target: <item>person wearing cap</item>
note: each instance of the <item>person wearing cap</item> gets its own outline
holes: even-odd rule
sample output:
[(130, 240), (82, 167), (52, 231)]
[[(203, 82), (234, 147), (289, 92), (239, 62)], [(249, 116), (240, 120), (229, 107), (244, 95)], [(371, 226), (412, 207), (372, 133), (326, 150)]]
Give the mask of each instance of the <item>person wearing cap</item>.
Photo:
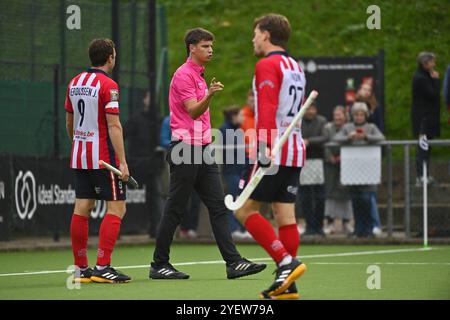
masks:
[[(412, 84), (412, 107), (411, 111), (412, 127), (412, 131), (414, 138), (418, 139), (420, 135), (425, 134), (428, 140), (435, 138), (440, 136), (440, 83), (439, 74), (435, 69), (435, 55), (430, 52), (421, 52), (417, 58), (417, 69), (413, 77)], [(423, 162), (427, 160), (427, 166), (429, 166), (429, 160), (431, 153), (431, 146), (427, 151), (418, 147), (416, 161), (416, 183), (421, 186), (421, 179), (423, 175)], [(433, 180), (430, 176), (427, 181), (431, 182)]]
[[(343, 144), (350, 143), (356, 145), (361, 145), (380, 142), (384, 140), (384, 136), (375, 124), (366, 122), (369, 115), (369, 109), (366, 103), (362, 102), (355, 102), (351, 108), (352, 122), (345, 124), (341, 131), (334, 136), (333, 141)], [(353, 208), (355, 225), (354, 232), (354, 236), (359, 237), (373, 237), (373, 223), (374, 217), (372, 217), (374, 203), (371, 200), (377, 189), (376, 185), (360, 185), (351, 187), (352, 206)]]

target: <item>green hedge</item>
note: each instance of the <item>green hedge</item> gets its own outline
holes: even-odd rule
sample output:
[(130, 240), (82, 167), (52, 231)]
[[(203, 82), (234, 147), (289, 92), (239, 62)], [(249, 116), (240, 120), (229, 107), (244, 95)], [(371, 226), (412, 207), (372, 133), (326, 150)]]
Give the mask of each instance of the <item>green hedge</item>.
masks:
[[(412, 137), (410, 122), (411, 94), (411, 80), (416, 67), (415, 60), (418, 52), (425, 50), (435, 52), (437, 56), (437, 67), (442, 79), (447, 65), (450, 61), (450, 20), (448, 16), (450, 9), (450, 2), (445, 0), (393, 1), (380, 1), (376, 4), (381, 8), (381, 30), (370, 30), (366, 29), (367, 9), (375, 1), (355, 0), (335, 0), (331, 1), (313, 0), (300, 1), (222, 0), (193, 0), (189, 1), (169, 0), (161, 0), (157, 3), (166, 5), (169, 31), (169, 76), (184, 62), (185, 54), (183, 39), (186, 29), (199, 26), (209, 29), (215, 34), (215, 57), (207, 69), (206, 75), (207, 81), (214, 76), (225, 84), (225, 90), (215, 97), (211, 112), (213, 125), (220, 126), (222, 119), (221, 109), (232, 104), (244, 104), (246, 93), (251, 84), (256, 59), (253, 55), (251, 42), (253, 21), (255, 17), (271, 12), (281, 13), (287, 16), (291, 23), (293, 30), (289, 47), (291, 54), (309, 56), (329, 55), (333, 56), (376, 55), (380, 48), (385, 48), (386, 118), (387, 137), (391, 139), (408, 139)], [(442, 138), (450, 138), (450, 127), (447, 123), (449, 115), (442, 101)]]

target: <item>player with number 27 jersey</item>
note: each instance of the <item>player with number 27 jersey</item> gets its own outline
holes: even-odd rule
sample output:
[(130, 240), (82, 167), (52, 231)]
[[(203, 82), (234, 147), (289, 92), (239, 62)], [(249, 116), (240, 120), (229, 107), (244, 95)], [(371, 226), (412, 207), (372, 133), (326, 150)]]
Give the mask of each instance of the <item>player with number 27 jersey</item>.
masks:
[(83, 72), (71, 80), (67, 89), (65, 104), (65, 110), (74, 115), (73, 137), (71, 153), (70, 167), (74, 169), (100, 169), (98, 162), (102, 159), (116, 167), (119, 167), (119, 161), (114, 151), (111, 141), (109, 137), (105, 114), (119, 114), (119, 89), (117, 83), (113, 80), (103, 71), (95, 68), (90, 68), (87, 72)]
[[(291, 30), (290, 23), (286, 17), (278, 14), (269, 14), (255, 19), (253, 27), (254, 35), (252, 41), (255, 55), (261, 58), (256, 64), (253, 82), (255, 101), (255, 114), (258, 149), (258, 160), (242, 174), (239, 187), (242, 191), (247, 183), (256, 183), (252, 178), (259, 165), (267, 170), (247, 200), (235, 213), (236, 217), (252, 236), (255, 241), (268, 253), (277, 265), (275, 280), (270, 287), (260, 292), (260, 299), (298, 299), (299, 296), (295, 281), (306, 272), (306, 267), (297, 257), (297, 250), (300, 242), (295, 213), (295, 209), (300, 173), (305, 160), (305, 148), (301, 134), (301, 124), (297, 125), (276, 155), (271, 154), (273, 160), (268, 163), (267, 158), (274, 146), (281, 138), (300, 110), (304, 97), (306, 80), (303, 72), (296, 61), (289, 56), (286, 50)], [(271, 203), (274, 214), (277, 230), (260, 212), (263, 203)]]
[[(304, 73), (296, 61), (288, 55), (286, 51), (275, 51), (270, 53), (256, 64), (253, 85), (256, 110), (255, 115), (258, 140), (268, 144), (272, 148), (277, 142), (299, 111), (304, 99), (306, 81)], [(305, 159), (305, 146), (302, 139), (300, 122), (296, 127), (274, 160), (274, 164), (289, 167), (303, 167)], [(277, 134), (274, 135), (274, 129), (277, 129)]]

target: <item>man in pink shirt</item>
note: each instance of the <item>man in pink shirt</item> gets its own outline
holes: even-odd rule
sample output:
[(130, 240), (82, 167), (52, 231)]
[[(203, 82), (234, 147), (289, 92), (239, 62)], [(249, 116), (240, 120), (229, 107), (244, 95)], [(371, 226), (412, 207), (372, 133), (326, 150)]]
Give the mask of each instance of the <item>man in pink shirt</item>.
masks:
[(265, 269), (266, 265), (254, 263), (240, 256), (233, 242), (228, 225), (228, 211), (225, 207), (223, 189), (217, 164), (212, 159), (209, 151), (211, 140), (211, 129), (209, 108), (214, 95), (219, 91), (223, 90), (224, 86), (219, 82), (212, 80), (209, 90), (204, 78), (205, 64), (212, 59), (214, 35), (203, 28), (196, 28), (188, 31), (185, 37), (185, 41), (188, 57), (186, 62), (178, 68), (172, 79), (169, 92), (170, 124), (172, 133), (171, 142), (167, 155), (167, 160), (170, 167), (170, 181), (169, 194), (163, 216), (158, 231), (153, 259), (151, 265), (149, 277), (153, 279), (188, 279), (189, 275), (175, 269), (169, 262), (170, 248), (176, 228), (180, 225), (190, 195), (195, 190), (208, 209), (213, 233), (222, 256), (226, 264), (227, 279), (237, 278), (257, 273)]

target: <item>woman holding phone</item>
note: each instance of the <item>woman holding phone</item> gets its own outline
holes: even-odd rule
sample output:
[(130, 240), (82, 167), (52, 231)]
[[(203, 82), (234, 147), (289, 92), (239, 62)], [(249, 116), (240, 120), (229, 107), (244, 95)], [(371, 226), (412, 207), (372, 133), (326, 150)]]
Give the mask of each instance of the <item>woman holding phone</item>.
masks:
[[(361, 145), (380, 142), (386, 138), (384, 136), (375, 124), (366, 122), (369, 115), (369, 110), (365, 102), (355, 102), (351, 110), (353, 122), (345, 124), (341, 131), (340, 130), (332, 140), (341, 144), (350, 143), (356, 145)], [(373, 220), (371, 213), (374, 205), (371, 200), (372, 196), (376, 191), (376, 185), (358, 185), (351, 188), (352, 205), (354, 214), (355, 224), (355, 231), (353, 236), (360, 237), (369, 237), (373, 236)]]

